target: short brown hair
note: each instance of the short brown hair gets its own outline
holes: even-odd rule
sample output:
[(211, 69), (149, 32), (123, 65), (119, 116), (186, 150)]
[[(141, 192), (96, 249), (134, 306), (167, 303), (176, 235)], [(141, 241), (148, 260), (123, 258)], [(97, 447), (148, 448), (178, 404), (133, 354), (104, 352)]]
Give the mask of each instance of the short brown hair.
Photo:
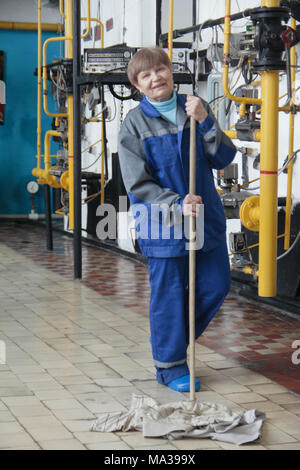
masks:
[(156, 47), (150, 47), (148, 48), (143, 48), (136, 52), (130, 61), (127, 68), (127, 74), (130, 82), (134, 85), (137, 81), (137, 75), (142, 71), (161, 64), (165, 65), (172, 70), (172, 65), (170, 60), (166, 52), (162, 48)]

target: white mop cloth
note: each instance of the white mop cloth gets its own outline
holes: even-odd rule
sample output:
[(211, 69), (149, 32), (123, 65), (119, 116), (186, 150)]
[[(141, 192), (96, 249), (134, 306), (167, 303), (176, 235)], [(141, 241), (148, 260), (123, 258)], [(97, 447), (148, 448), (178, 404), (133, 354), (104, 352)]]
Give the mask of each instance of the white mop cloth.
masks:
[(144, 437), (163, 437), (168, 439), (195, 438), (210, 438), (240, 445), (260, 439), (260, 431), (265, 418), (265, 414), (254, 409), (246, 411), (232, 411), (226, 406), (195, 400), (195, 402), (187, 401), (181, 401), (160, 405), (152, 398), (133, 394), (130, 410), (126, 412), (118, 412), (108, 413), (100, 417), (92, 426), (91, 430), (104, 432), (141, 430)]

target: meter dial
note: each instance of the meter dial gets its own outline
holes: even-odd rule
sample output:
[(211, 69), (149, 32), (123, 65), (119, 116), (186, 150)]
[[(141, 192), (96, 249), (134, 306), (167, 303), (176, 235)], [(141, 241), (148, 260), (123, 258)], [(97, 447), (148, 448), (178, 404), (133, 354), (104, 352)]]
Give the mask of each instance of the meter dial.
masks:
[(26, 188), (27, 192), (31, 194), (36, 194), (39, 190), (39, 184), (35, 181), (31, 181), (27, 183)]

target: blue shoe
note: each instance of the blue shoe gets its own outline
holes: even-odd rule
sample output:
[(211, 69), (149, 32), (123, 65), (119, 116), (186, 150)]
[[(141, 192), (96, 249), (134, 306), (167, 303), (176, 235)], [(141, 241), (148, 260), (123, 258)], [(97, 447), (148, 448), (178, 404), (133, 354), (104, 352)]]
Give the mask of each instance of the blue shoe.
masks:
[[(189, 392), (190, 390), (190, 375), (186, 375), (175, 379), (167, 384), (168, 387), (176, 391), (183, 392)], [(195, 379), (195, 390), (197, 393), (200, 389), (200, 381), (197, 379)]]

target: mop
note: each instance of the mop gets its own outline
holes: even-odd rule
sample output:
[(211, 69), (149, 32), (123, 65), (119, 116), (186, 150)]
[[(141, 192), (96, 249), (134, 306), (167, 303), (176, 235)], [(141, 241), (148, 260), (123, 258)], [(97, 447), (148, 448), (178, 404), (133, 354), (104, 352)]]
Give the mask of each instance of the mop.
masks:
[[(141, 431), (144, 437), (161, 437), (169, 439), (194, 438), (211, 438), (239, 445), (259, 440), (261, 427), (265, 418), (264, 414), (254, 409), (246, 411), (233, 411), (224, 405), (205, 402), (195, 398), (195, 291), (196, 269), (196, 218), (190, 215), (189, 220), (189, 356), (190, 390), (189, 400), (179, 401), (161, 405), (155, 400), (150, 397), (133, 394), (129, 412), (114, 412), (105, 414), (97, 419), (90, 429), (94, 431), (106, 432), (124, 431)], [(196, 121), (191, 117), (190, 122), (190, 181), (189, 194), (196, 195)]]

